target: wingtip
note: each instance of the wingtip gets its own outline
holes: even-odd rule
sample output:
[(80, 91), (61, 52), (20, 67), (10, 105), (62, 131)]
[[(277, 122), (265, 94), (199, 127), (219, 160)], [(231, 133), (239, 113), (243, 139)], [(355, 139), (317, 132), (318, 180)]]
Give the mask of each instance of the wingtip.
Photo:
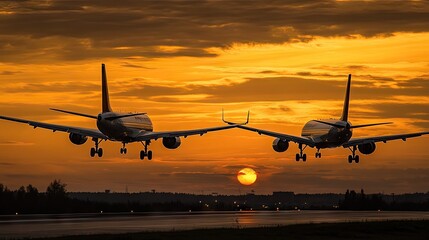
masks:
[(231, 122), (226, 120), (225, 121), (224, 114), (224, 109), (222, 109), (222, 121), (227, 124), (230, 125), (245, 125), (249, 123), (250, 113), (250, 111), (248, 111), (246, 122), (240, 123)]

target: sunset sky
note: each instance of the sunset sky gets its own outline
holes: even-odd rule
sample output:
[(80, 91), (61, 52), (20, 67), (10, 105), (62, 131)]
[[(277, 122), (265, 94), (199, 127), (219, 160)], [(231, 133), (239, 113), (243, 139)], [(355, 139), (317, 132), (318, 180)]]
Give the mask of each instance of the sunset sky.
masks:
[[(227, 120), (244, 121), (248, 109), (251, 113), (249, 126), (300, 135), (302, 126), (311, 119), (340, 118), (348, 73), (353, 74), (349, 120), (354, 124), (391, 121), (395, 124), (354, 130), (354, 136), (363, 136), (429, 131), (429, 1), (320, 1), (316, 0), (262, 1), (148, 1), (110, 0), (88, 1), (0, 1), (0, 115), (16, 117), (59, 124), (96, 128), (95, 122), (91, 119), (49, 111), (50, 106), (95, 115), (101, 111), (101, 63), (106, 63), (112, 109), (116, 111), (147, 112), (154, 124), (154, 131), (175, 130), (221, 126), (221, 112), (223, 107)], [(81, 146), (73, 145), (66, 134), (33, 128), (23, 124), (0, 120), (0, 182), (13, 189), (31, 183), (43, 191), (52, 179), (59, 179), (68, 184), (68, 191), (125, 191), (126, 185), (130, 192), (155, 190), (172, 192), (237, 194), (253, 191), (257, 194), (268, 194), (274, 191), (292, 191), (300, 193), (343, 192), (347, 189), (364, 189), (368, 192), (400, 193), (429, 191), (429, 136), (378, 144), (374, 155), (361, 155), (360, 164), (349, 164), (347, 160), (350, 150), (342, 148), (322, 150), (323, 158), (314, 158), (315, 149), (307, 148), (308, 162), (295, 162), (298, 146), (292, 143), (285, 153), (277, 153), (270, 147), (274, 138), (236, 129), (182, 139), (182, 145), (176, 150), (165, 149), (159, 139), (151, 144), (155, 159), (140, 161), (138, 156), (143, 145), (136, 143), (127, 145), (128, 154), (124, 156), (119, 153), (121, 143), (103, 142), (104, 157), (91, 159), (88, 152), (93, 145), (91, 140)], [(257, 182), (249, 187), (238, 183), (236, 173), (244, 167), (252, 167), (258, 174)]]

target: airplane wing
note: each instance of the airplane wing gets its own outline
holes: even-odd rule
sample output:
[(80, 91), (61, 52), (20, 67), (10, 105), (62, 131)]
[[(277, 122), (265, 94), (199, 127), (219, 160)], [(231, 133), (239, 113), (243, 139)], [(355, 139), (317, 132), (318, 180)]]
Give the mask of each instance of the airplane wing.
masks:
[(109, 138), (106, 136), (98, 130), (94, 129), (90, 129), (77, 127), (73, 127), (53, 124), (34, 121), (10, 117), (2, 116), (0, 114), (0, 119), (2, 119), (27, 124), (36, 128), (38, 127), (52, 130), (53, 132), (58, 131), (79, 134), (85, 136), (97, 138), (106, 140)]
[(256, 132), (261, 135), (265, 135), (273, 137), (282, 139), (287, 141), (291, 141), (300, 144), (308, 145), (310, 147), (314, 147), (315, 145), (314, 141), (312, 139), (308, 138), (300, 137), (286, 134), (269, 131), (255, 128), (250, 127), (241, 125), (238, 125), (237, 128), (239, 128), (247, 130)]
[(427, 134), (429, 134), (429, 132), (417, 132), (419, 133), (400, 134), (394, 135), (378, 136), (372, 137), (354, 138), (350, 139), (347, 143), (343, 144), (343, 147), (350, 147), (362, 144), (372, 143), (379, 142), (386, 142), (388, 141), (402, 139), (404, 142), (407, 138), (418, 137)]
[(241, 125), (239, 124), (234, 124), (232, 125), (209, 128), (198, 129), (188, 130), (173, 131), (153, 132), (143, 132), (133, 138), (135, 141), (139, 141), (156, 140), (160, 138), (169, 137), (185, 137), (193, 135), (199, 135), (201, 136), (209, 132), (223, 130), (233, 128), (234, 128)]

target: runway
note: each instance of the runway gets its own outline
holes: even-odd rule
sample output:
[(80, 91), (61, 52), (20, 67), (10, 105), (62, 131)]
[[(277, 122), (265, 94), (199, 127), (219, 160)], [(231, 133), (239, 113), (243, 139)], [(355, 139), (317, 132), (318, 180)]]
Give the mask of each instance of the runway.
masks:
[(254, 211), (232, 212), (186, 212), (164, 213), (128, 213), (108, 214), (104, 213), (94, 214), (37, 215), (0, 216), (0, 239), (37, 237), (91, 234), (136, 232), (147, 231), (167, 231), (178, 230), (225, 227), (229, 228), (244, 227), (250, 227), (297, 224), (302, 223), (324, 223), (335, 222), (368, 221), (395, 220), (404, 219), (408, 220), (429, 219), (429, 212), (396, 212), (374, 211), (301, 211)]

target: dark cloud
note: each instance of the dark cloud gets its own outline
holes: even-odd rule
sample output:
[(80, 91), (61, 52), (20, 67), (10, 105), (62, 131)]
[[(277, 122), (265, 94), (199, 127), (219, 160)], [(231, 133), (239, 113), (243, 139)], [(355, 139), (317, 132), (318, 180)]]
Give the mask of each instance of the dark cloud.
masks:
[(417, 126), (418, 127), (419, 127), (423, 129), (429, 129), (429, 121), (424, 121), (426, 122), (414, 122), (413, 124)]
[[(148, 58), (179, 56), (209, 57), (216, 55), (205, 50), (210, 47), (228, 47), (235, 43), (278, 43), (304, 41), (309, 41), (317, 36), (340, 36), (353, 37), (360, 34), (365, 37), (382, 36), (389, 36), (397, 32), (428, 32), (429, 13), (429, 3), (425, 1), (355, 1), (338, 2), (333, 0), (327, 1), (245, 1), (205, 1), (172, 0), (166, 1), (71, 1), (61, 0), (45, 2), (35, 1), (3, 1), (1, 7), (3, 11), (11, 14), (0, 14), (0, 61), (6, 62), (15, 61), (40, 61), (46, 58), (46, 53), (55, 58), (73, 60), (108, 57), (124, 57), (140, 56)], [(175, 51), (163, 51), (156, 47), (161, 46), (182, 46)], [(44, 58), (29, 58), (36, 56), (44, 56)], [(130, 49), (117, 48), (126, 46)]]
[(377, 104), (377, 103), (365, 106), (368, 109), (372, 109), (377, 111), (371, 114), (365, 113), (359, 113), (353, 115), (357, 116), (356, 115), (367, 118), (369, 117), (378, 118), (382, 117), (383, 118), (411, 118), (429, 121), (429, 103), (421, 104), (413, 103), (409, 103), (403, 102), (405, 103), (383, 103)]
[(2, 71), (1, 70), (0, 75), (14, 75), (22, 72), (18, 71)]
[[(344, 82), (331, 80), (318, 80), (314, 78), (286, 77), (251, 78), (244, 82), (229, 85), (213, 86), (190, 85), (184, 86), (161, 86), (147, 85), (116, 93), (118, 96), (129, 96), (153, 99), (157, 101), (164, 101), (169, 102), (180, 97), (180, 95), (199, 94), (205, 94), (211, 97), (204, 99), (198, 99), (192, 101), (205, 102), (242, 102), (265, 101), (306, 100), (342, 100), (345, 90), (347, 76), (344, 74)], [(429, 91), (429, 79), (412, 79), (405, 81), (398, 81), (388, 78), (384, 78), (362, 75), (364, 76), (358, 76), (359, 80), (352, 80), (352, 100), (358, 101), (360, 99), (383, 99), (387, 100), (396, 95), (413, 96), (426, 96)], [(399, 87), (392, 87), (384, 85), (378, 86), (379, 82), (384, 83), (388, 83)]]
[(153, 69), (151, 68), (150, 68), (134, 64), (128, 63), (129, 62), (124, 62), (120, 65), (123, 67), (137, 68), (144, 69)]
[[(63, 109), (67, 109), (71, 111), (81, 112), (91, 114), (95, 114), (98, 112), (94, 112), (94, 109), (89, 109), (85, 107), (80, 107), (77, 109), (76, 105), (66, 104), (58, 106), (54, 104), (50, 106), (46, 106), (35, 103), (36, 104), (23, 104), (15, 103), (11, 104), (7, 103), (0, 103), (0, 115), (15, 117), (34, 120), (41, 121), (51, 120), (56, 117), (61, 116), (63, 114), (53, 111), (49, 110), (49, 107), (58, 107)], [(37, 115), (37, 119), (33, 118)]]
[[(0, 141), (0, 145), (7, 146), (18, 146), (20, 147), (33, 145), (35, 143), (26, 142), (10, 141)], [(0, 164), (1, 166), (1, 162)]]
[(88, 93), (92, 91), (100, 91), (101, 88), (99, 84), (94, 84), (82, 81), (76, 81), (74, 82), (61, 82), (39, 83), (29, 83), (23, 84), (18, 87), (10, 88), (3, 89), (2, 91), (8, 93), (20, 93), (31, 92), (29, 93), (36, 92), (40, 93), (55, 92), (59, 92), (82, 93)]

